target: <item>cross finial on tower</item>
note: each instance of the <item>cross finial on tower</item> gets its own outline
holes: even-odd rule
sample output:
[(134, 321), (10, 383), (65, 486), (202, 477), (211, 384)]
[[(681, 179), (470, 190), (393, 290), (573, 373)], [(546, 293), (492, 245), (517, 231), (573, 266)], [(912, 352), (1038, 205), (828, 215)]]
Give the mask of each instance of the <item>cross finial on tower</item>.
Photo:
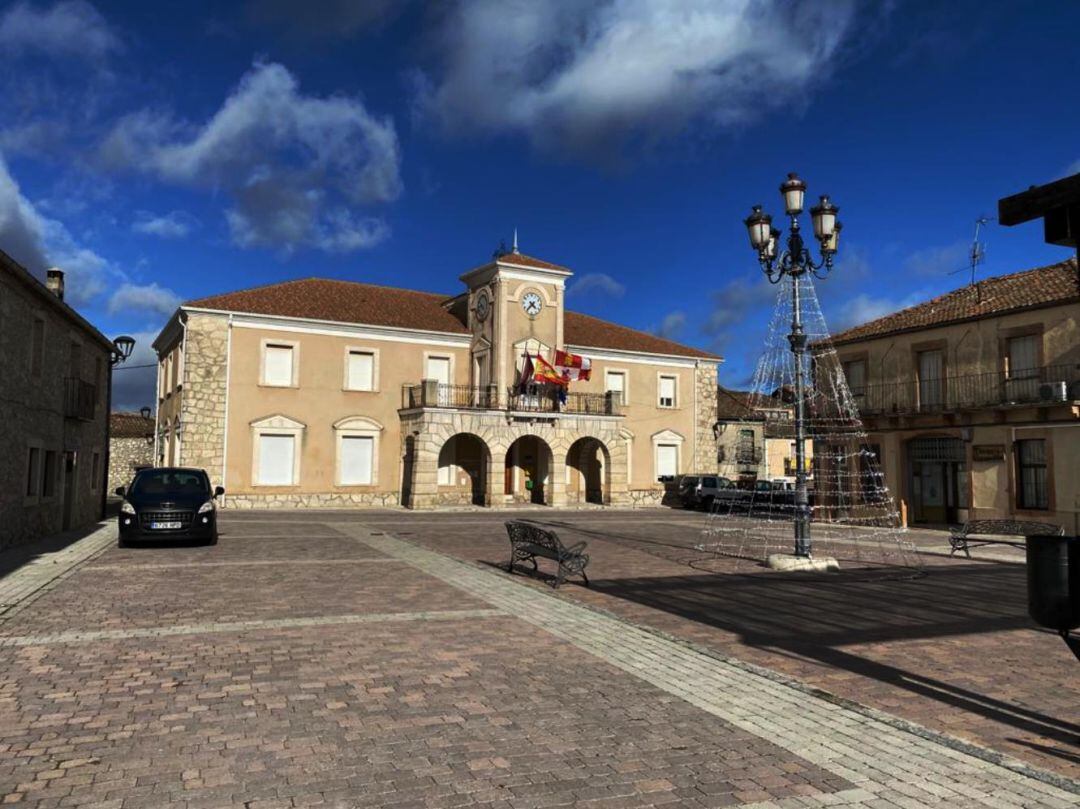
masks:
[(517, 230), (518, 229), (514, 228), (512, 253), (517, 254), (519, 253), (518, 244), (518, 237)]

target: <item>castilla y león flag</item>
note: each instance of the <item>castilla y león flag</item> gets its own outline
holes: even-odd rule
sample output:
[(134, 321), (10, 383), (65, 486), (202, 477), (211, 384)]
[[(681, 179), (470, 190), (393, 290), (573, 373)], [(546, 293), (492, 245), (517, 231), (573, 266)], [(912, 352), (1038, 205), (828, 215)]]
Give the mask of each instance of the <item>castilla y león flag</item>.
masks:
[(562, 377), (568, 381), (589, 380), (591, 372), (591, 362), (589, 358), (563, 351), (555, 350), (555, 367)]

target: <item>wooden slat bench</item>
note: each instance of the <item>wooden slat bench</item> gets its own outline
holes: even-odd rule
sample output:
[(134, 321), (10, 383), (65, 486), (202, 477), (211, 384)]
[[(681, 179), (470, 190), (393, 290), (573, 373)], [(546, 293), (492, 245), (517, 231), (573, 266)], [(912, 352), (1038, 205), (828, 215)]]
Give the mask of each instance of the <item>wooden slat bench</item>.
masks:
[(569, 575), (580, 575), (588, 587), (588, 580), (585, 569), (589, 561), (589, 556), (583, 552), (586, 546), (584, 541), (569, 547), (565, 547), (554, 531), (531, 523), (520, 521), (509, 521), (505, 523), (511, 547), (511, 556), (507, 571), (513, 573), (514, 562), (527, 560), (532, 562), (534, 571), (538, 571), (537, 556), (555, 561), (558, 566), (554, 585), (556, 589)]
[(999, 538), (1010, 536), (1024, 537), (1029, 536), (1064, 536), (1064, 528), (1053, 524), (1040, 522), (996, 519), (972, 520), (957, 528), (951, 530), (949, 541), (951, 548), (950, 556), (961, 550), (970, 558), (969, 548), (995, 544), (999, 544), (1024, 547), (1024, 541)]

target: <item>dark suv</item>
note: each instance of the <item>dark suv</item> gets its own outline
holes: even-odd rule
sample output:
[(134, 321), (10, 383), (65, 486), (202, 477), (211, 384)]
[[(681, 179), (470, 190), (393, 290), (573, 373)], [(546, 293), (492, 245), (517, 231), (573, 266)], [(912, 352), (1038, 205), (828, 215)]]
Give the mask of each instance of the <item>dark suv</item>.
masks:
[(138, 471), (128, 487), (120, 487), (115, 491), (123, 500), (118, 518), (120, 547), (139, 540), (196, 540), (211, 544), (217, 544), (216, 500), (225, 490), (220, 486), (211, 491), (209, 478), (204, 470), (185, 468), (154, 468)]

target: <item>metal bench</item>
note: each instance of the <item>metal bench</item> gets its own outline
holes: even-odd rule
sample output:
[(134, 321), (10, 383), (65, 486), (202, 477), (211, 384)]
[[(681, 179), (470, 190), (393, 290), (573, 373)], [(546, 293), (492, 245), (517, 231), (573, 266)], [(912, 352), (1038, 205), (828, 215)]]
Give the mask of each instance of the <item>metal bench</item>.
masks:
[(969, 521), (960, 527), (951, 529), (949, 540), (951, 548), (950, 557), (960, 549), (970, 558), (969, 548), (996, 544), (1024, 547), (1025, 542), (991, 537), (1015, 536), (1022, 537), (1039, 535), (1044, 536), (1064, 536), (1064, 528), (1054, 524), (1032, 521), (990, 519)]
[(534, 570), (538, 572), (537, 557), (551, 559), (557, 563), (558, 568), (554, 584), (555, 589), (570, 575), (580, 575), (588, 587), (588, 580), (585, 569), (589, 561), (589, 556), (583, 552), (586, 546), (584, 541), (570, 547), (565, 547), (554, 532), (537, 525), (521, 521), (509, 521), (505, 523), (511, 547), (511, 557), (507, 569), (512, 574), (515, 562), (528, 560), (532, 562)]

